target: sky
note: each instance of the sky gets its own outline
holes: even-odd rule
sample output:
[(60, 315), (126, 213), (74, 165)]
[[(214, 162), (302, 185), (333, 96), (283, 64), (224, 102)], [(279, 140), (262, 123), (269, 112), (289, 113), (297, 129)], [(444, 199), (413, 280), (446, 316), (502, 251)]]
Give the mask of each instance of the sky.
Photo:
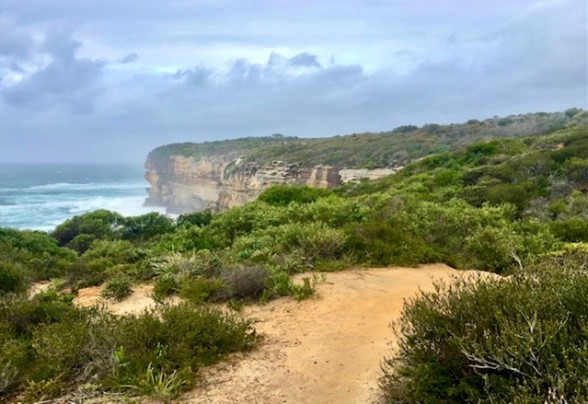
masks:
[(280, 133), (288, 136), (313, 137), (388, 130), (405, 124), (448, 123), (538, 111), (562, 111), (573, 106), (588, 110), (588, 8), (586, 0), (323, 0), (0, 0), (0, 162), (113, 162), (142, 163), (150, 150), (162, 144), (190, 141), (196, 142)]

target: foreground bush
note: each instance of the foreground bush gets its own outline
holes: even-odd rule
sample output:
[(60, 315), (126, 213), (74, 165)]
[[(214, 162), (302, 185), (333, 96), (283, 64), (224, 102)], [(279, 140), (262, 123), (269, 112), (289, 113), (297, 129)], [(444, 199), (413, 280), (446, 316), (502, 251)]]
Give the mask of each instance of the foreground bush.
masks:
[(517, 274), (508, 279), (480, 280), (461, 280), (451, 286), (437, 285), (435, 292), (425, 293), (407, 303), (397, 330), (400, 338), (398, 353), (385, 361), (382, 383), (388, 402), (511, 402), (532, 403), (555, 402), (580, 402), (588, 396), (588, 272), (576, 268), (552, 267)]
[(27, 301), (13, 298), (0, 301), (0, 401), (4, 402), (15, 397), (25, 402), (34, 402), (70, 394), (75, 401), (75, 392), (92, 384), (97, 391), (124, 392), (131, 395), (142, 394), (153, 395), (167, 400), (193, 385), (198, 369), (218, 361), (231, 352), (247, 350), (253, 347), (258, 337), (249, 322), (240, 320), (222, 312), (192, 305), (187, 303), (172, 307), (164, 306), (135, 316), (119, 317), (92, 309), (80, 309), (57, 299), (44, 297)]

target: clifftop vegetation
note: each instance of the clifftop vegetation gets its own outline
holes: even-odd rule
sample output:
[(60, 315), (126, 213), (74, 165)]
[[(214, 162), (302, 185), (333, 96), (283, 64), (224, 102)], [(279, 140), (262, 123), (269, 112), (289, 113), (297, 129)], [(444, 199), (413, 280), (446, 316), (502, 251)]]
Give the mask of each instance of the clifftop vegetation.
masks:
[[(463, 142), (469, 145), (422, 158), (406, 166), (399, 174), (373, 182), (365, 181), (330, 191), (298, 187), (270, 187), (255, 202), (217, 214), (206, 212), (186, 214), (174, 220), (156, 213), (126, 218), (112, 212), (98, 211), (72, 218), (49, 233), (0, 229), (0, 397), (38, 400), (70, 392), (90, 382), (100, 391), (173, 396), (189, 387), (199, 367), (215, 362), (228, 352), (251, 348), (257, 339), (250, 325), (198, 306), (187, 306), (121, 319), (75, 308), (70, 301), (80, 287), (104, 284), (107, 298), (124, 299), (133, 283), (153, 282), (155, 299), (162, 301), (175, 294), (192, 303), (226, 302), (236, 310), (246, 301), (264, 301), (288, 294), (300, 300), (311, 295), (318, 275), (294, 284), (290, 275), (308, 271), (334, 271), (356, 266), (414, 265), (441, 261), (458, 268), (483, 270), (513, 277), (491, 282), (487, 288), (475, 283), (438, 291), (409, 303), (402, 322), (400, 355), (387, 361), (391, 366), (382, 384), (391, 402), (398, 399), (410, 402), (480, 400), (538, 402), (575, 399), (588, 396), (587, 315), (588, 221), (588, 125), (573, 123), (587, 119), (585, 111), (559, 114), (535, 114), (503, 124), (470, 122), (464, 125), (497, 129), (531, 122), (530, 117), (543, 118), (551, 125), (560, 116), (564, 129), (529, 137), (510, 135), (473, 143), (451, 126), (426, 129), (439, 132), (431, 138), (421, 135), (426, 128), (397, 129), (388, 138), (406, 140), (405, 151), (420, 143), (424, 147), (408, 155), (413, 158), (435, 147), (452, 148)], [(351, 141), (341, 153), (349, 153), (359, 143), (358, 155), (381, 134), (312, 140), (317, 157), (332, 143)], [(275, 138), (255, 156), (277, 158), (289, 142), (294, 145), (303, 140)], [(31, 301), (23, 293), (34, 281), (51, 279), (55, 282), (53, 290)], [(229, 150), (235, 143), (220, 142), (205, 150)], [(195, 330), (188, 341), (176, 333), (188, 330)], [(164, 149), (176, 154), (181, 144)]]
[(449, 151), (485, 139), (517, 137), (535, 135), (575, 126), (588, 124), (588, 112), (572, 107), (564, 112), (514, 115), (502, 118), (494, 117), (482, 121), (472, 120), (465, 123), (444, 125), (428, 124), (421, 127), (409, 125), (399, 127), (391, 131), (378, 133), (365, 133), (323, 138), (305, 138), (287, 137), (280, 135), (198, 143), (171, 144), (159, 147), (150, 153), (149, 160), (159, 168), (165, 167), (171, 155), (179, 155), (199, 159), (203, 156), (221, 154), (238, 153), (245, 156), (249, 161), (263, 162), (278, 160), (310, 166), (326, 164), (342, 168), (376, 168), (403, 165), (413, 160), (430, 154)]

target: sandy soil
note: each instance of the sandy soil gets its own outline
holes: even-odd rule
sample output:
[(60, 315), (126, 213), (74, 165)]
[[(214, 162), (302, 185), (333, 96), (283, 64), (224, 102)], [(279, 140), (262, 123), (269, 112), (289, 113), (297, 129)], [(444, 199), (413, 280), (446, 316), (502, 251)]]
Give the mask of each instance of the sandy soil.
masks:
[(378, 379), (381, 361), (393, 347), (394, 337), (389, 324), (399, 318), (404, 299), (415, 295), (419, 290), (432, 290), (433, 279), (449, 280), (453, 277), (469, 275), (470, 271), (457, 271), (445, 265), (428, 265), (417, 268), (400, 268), (357, 270), (328, 274), (326, 283), (318, 285), (318, 298), (299, 302), (286, 299), (276, 300), (264, 306), (252, 306), (244, 309), (243, 316), (254, 320), (256, 329), (266, 337), (257, 350), (203, 371), (200, 387), (184, 397), (184, 403), (370, 403), (379, 401)]
[[(390, 326), (391, 322), (399, 319), (405, 299), (416, 295), (419, 290), (432, 290), (434, 280), (446, 280), (471, 275), (475, 271), (457, 271), (443, 264), (437, 264), (413, 268), (390, 268), (355, 270), (328, 274), (325, 282), (317, 285), (317, 297), (300, 302), (289, 299), (279, 299), (262, 306), (256, 305), (245, 307), (242, 313), (244, 317), (252, 320), (256, 329), (265, 338), (254, 352), (235, 355), (227, 361), (203, 370), (198, 388), (187, 394), (179, 401), (186, 403), (338, 403), (374, 403), (379, 401), (378, 381), (381, 360), (394, 348), (395, 338)], [(100, 298), (101, 287), (81, 289), (74, 303), (84, 306), (99, 305), (116, 314), (135, 313), (155, 304), (150, 297), (152, 286), (139, 284), (134, 290), (134, 294), (120, 303)]]
[(115, 314), (136, 314), (156, 305), (155, 301), (151, 297), (153, 286), (144, 284), (133, 287), (133, 293), (127, 298), (120, 302), (115, 301), (111, 299), (105, 299), (101, 297), (101, 292), (105, 285), (80, 289), (77, 296), (74, 300), (74, 304), (84, 307), (88, 307), (97, 305)]
[(28, 292), (29, 299), (41, 293), (43, 293), (50, 289), (51, 285), (51, 283), (47, 281), (42, 281), (44, 282), (39, 282), (32, 285)]

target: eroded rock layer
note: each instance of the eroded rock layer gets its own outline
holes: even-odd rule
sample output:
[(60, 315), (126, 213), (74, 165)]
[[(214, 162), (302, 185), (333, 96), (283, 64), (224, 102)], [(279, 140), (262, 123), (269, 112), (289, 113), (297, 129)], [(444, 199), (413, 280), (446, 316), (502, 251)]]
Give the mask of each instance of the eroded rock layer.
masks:
[(376, 173), (371, 170), (342, 170), (326, 165), (319, 165), (312, 167), (303, 167), (299, 164), (280, 161), (273, 161), (262, 164), (244, 161), (236, 152), (222, 155), (205, 156), (197, 158), (174, 155), (170, 156), (167, 163), (158, 162), (150, 155), (146, 163), (146, 178), (150, 185), (146, 206), (165, 206), (169, 213), (182, 213), (198, 211), (206, 209), (221, 210), (244, 204), (254, 199), (265, 189), (275, 184), (304, 185), (323, 188), (332, 188), (346, 182), (365, 177), (372, 179), (393, 173), (393, 170), (380, 170)]

